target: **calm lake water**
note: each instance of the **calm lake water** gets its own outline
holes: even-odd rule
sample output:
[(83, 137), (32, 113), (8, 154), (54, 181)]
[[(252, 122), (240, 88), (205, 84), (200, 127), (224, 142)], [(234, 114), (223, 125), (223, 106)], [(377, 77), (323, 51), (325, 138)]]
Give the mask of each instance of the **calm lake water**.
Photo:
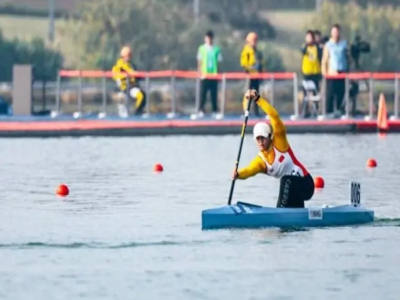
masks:
[[(342, 204), (347, 202), (349, 180), (360, 181), (364, 205), (376, 210), (376, 217), (385, 219), (373, 225), (288, 232), (283, 232), (277, 229), (201, 231), (201, 210), (225, 204), (229, 193), (230, 179), (238, 149), (239, 136), (209, 137), (86, 138), (40, 139), (2, 139), (0, 150), (0, 300), (37, 299), (133, 299), (137, 300), (162, 299), (305, 299), (373, 299), (398, 300), (400, 276), (398, 269), (400, 258), (400, 206), (398, 193), (400, 150), (400, 135), (390, 135), (381, 139), (376, 135), (290, 135), (289, 139), (297, 156), (315, 176), (324, 176), (326, 188), (317, 193), (309, 204)], [(261, 204), (275, 206), (279, 188), (277, 180), (260, 175), (254, 178), (236, 183), (234, 199)], [(258, 153), (251, 135), (247, 135), (244, 145), (241, 166), (248, 162)], [(56, 198), (55, 190), (59, 183), (66, 183), (72, 193), (65, 199)], [(378, 168), (370, 170), (364, 166), (370, 156), (378, 160)], [(165, 169), (160, 175), (152, 172), (153, 164), (161, 162)]]

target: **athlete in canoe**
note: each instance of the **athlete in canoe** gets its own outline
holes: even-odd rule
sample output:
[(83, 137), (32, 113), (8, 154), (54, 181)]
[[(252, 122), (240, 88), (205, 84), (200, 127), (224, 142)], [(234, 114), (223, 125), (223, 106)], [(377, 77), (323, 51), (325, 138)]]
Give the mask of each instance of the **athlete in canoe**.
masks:
[(264, 99), (259, 96), (256, 90), (248, 90), (244, 96), (249, 99), (256, 103), (270, 118), (271, 126), (264, 122), (257, 123), (254, 127), (253, 134), (260, 151), (258, 154), (248, 166), (239, 170), (233, 174), (233, 179), (246, 179), (255, 175), (261, 173), (280, 179), (280, 189), (277, 207), (294, 208), (300, 208), (304, 207), (304, 201), (311, 199), (314, 193), (314, 181), (311, 175), (303, 165), (296, 158), (287, 140), (286, 131), (284, 124), (275, 108)]

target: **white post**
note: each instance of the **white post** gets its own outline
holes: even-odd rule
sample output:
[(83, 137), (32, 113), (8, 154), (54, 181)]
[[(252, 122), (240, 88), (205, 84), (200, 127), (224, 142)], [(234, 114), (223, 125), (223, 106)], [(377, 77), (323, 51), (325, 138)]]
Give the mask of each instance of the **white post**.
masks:
[(171, 109), (170, 113), (167, 113), (167, 118), (174, 118), (176, 114), (176, 83), (175, 70), (174, 73), (171, 77), (170, 79), (171, 91)]
[(298, 95), (298, 78), (296, 73), (293, 73), (293, 98), (294, 110), (294, 114), (292, 118), (294, 120), (300, 119), (299, 118)]
[(221, 86), (221, 110), (220, 108), (221, 114), (220, 112), (221, 118), (223, 118), (225, 113), (226, 97), (226, 75), (224, 72), (223, 74)]
[(396, 73), (395, 78), (394, 85), (395, 83), (394, 100), (394, 115), (392, 119), (398, 119), (399, 109), (399, 74)]

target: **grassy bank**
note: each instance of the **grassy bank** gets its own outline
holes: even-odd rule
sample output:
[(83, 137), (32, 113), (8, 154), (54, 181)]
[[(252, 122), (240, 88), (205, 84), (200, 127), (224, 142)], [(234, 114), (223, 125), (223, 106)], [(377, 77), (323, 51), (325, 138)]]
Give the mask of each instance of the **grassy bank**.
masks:
[(45, 39), (47, 38), (49, 23), (48, 18), (26, 16), (2, 15), (0, 18), (0, 27), (4, 36), (7, 38), (18, 38), (28, 40), (36, 36)]

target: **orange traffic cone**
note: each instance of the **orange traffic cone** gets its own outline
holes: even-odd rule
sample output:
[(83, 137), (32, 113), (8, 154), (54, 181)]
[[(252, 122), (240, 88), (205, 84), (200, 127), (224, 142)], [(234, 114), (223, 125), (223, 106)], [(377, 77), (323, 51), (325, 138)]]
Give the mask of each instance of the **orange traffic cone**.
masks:
[(378, 131), (381, 132), (387, 132), (389, 128), (388, 122), (387, 115), (386, 103), (385, 98), (383, 93), (380, 94), (378, 109), (377, 119), (377, 123)]

